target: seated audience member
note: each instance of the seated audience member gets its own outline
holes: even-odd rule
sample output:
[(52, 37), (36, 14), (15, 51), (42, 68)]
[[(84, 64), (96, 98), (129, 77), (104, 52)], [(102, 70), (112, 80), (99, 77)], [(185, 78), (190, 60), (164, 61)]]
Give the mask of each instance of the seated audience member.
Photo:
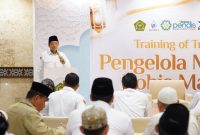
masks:
[[(189, 135), (188, 132), (189, 115), (189, 111), (184, 105), (180, 104), (170, 104), (166, 109), (166, 110), (161, 117), (159, 121), (159, 123), (157, 127), (156, 127), (159, 133), (159, 135)], [(189, 134), (192, 135), (194, 134)]]
[(122, 77), (122, 82), (123, 90), (121, 91), (117, 91), (115, 92), (115, 96), (113, 104), (115, 109), (122, 111), (129, 115), (131, 118), (134, 117), (142, 117), (147, 116), (148, 108), (149, 101), (147, 95), (143, 93), (136, 89), (138, 84), (137, 81), (137, 76), (132, 73), (128, 73)]
[(49, 116), (67, 117), (68, 117), (73, 110), (81, 108), (85, 108), (85, 100), (83, 96), (81, 95), (76, 91), (79, 87), (79, 76), (76, 74), (74, 73), (70, 73), (66, 75), (64, 83), (64, 87), (62, 90), (51, 93), (49, 97)]
[(14, 135), (12, 134), (7, 132), (7, 130), (9, 126), (8, 121), (7, 121), (8, 119), (7, 115), (4, 111), (0, 110), (0, 135)]
[[(144, 132), (144, 135), (156, 135), (158, 134), (155, 130), (156, 125), (158, 124), (159, 120), (163, 113), (170, 104), (178, 103), (178, 99), (176, 90), (174, 88), (170, 87), (165, 87), (161, 89), (158, 94), (158, 99), (157, 103), (158, 109), (160, 113), (156, 114), (153, 116), (151, 118), (147, 126), (147, 127)], [(198, 124), (194, 116), (192, 115), (190, 116), (189, 133), (192, 135), (198, 135), (198, 131), (199, 129)]]
[[(93, 83), (92, 85), (90, 98), (92, 102), (91, 104), (96, 107), (100, 107), (104, 109), (106, 111), (108, 122), (109, 128), (108, 135), (133, 135), (134, 133), (132, 126), (131, 120), (128, 116), (128, 115), (122, 112), (116, 110), (111, 107), (114, 97), (113, 95), (114, 91), (112, 81), (111, 79), (102, 77), (103, 78), (96, 78)], [(81, 115), (83, 111), (84, 110), (74, 110), (69, 117), (69, 120), (67, 126), (67, 130), (66, 135), (82, 135), (81, 131), (80, 133), (81, 119)]]
[(55, 85), (52, 79), (47, 78), (43, 80), (42, 79), (41, 83), (47, 86), (51, 89), (52, 89), (53, 93), (55, 90)]
[(82, 124), (80, 128), (81, 132), (86, 135), (107, 135), (108, 129), (109, 129), (108, 125), (106, 112), (101, 108), (99, 107), (94, 107), (93, 105), (93, 107), (86, 109), (82, 114)]
[(168, 105), (170, 104), (177, 103), (178, 101), (176, 90), (172, 89), (174, 88), (168, 87), (164, 87), (166, 88), (163, 88), (159, 91), (158, 96), (157, 106), (160, 113), (156, 114), (153, 116), (152, 116), (144, 133), (144, 135), (152, 135), (156, 134), (155, 127), (158, 123), (160, 118)]
[[(47, 78), (43, 80), (42, 81), (41, 83), (47, 86), (51, 89), (52, 89), (53, 93), (55, 90), (55, 85), (53, 81), (54, 80), (52, 80), (48, 78)], [(48, 116), (49, 114), (48, 115), (49, 109), (49, 104), (47, 100), (45, 103), (45, 106), (41, 112), (40, 110), (40, 114), (43, 116)]]
[(45, 101), (47, 101), (49, 95), (52, 91), (50, 88), (43, 84), (37, 82), (33, 82), (31, 87), (27, 94), (26, 98), (27, 99), (23, 101), (10, 106), (7, 111), (8, 116), (9, 128), (8, 132), (9, 131), (15, 134), (16, 135), (63, 135), (65, 134), (65, 130), (63, 127), (59, 127), (55, 129), (49, 127), (43, 122), (39, 113), (44, 107), (45, 103)]

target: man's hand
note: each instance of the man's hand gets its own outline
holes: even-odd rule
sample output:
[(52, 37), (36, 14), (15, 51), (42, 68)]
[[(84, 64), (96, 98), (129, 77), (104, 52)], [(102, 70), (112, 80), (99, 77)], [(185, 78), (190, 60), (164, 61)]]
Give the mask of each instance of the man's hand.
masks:
[(63, 57), (57, 52), (57, 54), (59, 58), (61, 63), (64, 64), (65, 64), (65, 61)]
[(59, 56), (60, 62), (63, 64), (65, 64), (65, 61), (62, 56)]

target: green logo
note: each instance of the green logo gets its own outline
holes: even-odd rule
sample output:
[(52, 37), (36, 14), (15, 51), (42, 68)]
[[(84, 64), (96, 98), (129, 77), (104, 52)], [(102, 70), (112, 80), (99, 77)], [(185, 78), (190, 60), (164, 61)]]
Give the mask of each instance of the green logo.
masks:
[(164, 20), (163, 22), (162, 20), (161, 27), (162, 29), (166, 31), (170, 30), (170, 29), (172, 25), (170, 21), (168, 20)]
[(135, 30), (138, 31), (144, 31), (145, 29), (146, 23), (142, 22), (144, 21), (139, 20), (138, 21), (134, 23)]

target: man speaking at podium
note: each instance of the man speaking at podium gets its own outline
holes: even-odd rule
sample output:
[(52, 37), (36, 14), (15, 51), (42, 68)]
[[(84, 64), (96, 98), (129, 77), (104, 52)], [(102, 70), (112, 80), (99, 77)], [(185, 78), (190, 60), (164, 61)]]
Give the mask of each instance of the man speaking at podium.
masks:
[(57, 50), (59, 45), (59, 42), (57, 36), (53, 35), (54, 36), (50, 36), (49, 39), (48, 45), (50, 49), (49, 51), (46, 51), (42, 53), (42, 57), (41, 57), (43, 68), (47, 68), (62, 67), (66, 67), (70, 68), (71, 66), (71, 65), (68, 59), (64, 53), (60, 52)]

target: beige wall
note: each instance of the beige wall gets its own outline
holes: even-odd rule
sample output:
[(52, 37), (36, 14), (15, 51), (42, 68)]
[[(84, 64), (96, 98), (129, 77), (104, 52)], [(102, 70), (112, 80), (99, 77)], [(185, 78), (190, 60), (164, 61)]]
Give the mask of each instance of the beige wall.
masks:
[[(33, 65), (33, 15), (32, 0), (1, 0), (0, 3), (0, 58), (0, 67), (32, 67)], [(19, 78), (14, 79), (14, 78), (10, 79), (0, 78), (0, 109), (6, 110), (5, 109), (11, 104), (12, 104), (19, 99), (25, 96), (27, 91), (30, 87), (32, 80), (32, 78), (27, 79)]]
[(28, 78), (30, 79), (0, 79), (0, 109), (1, 109), (5, 110), (8, 106), (18, 101), (26, 96), (27, 90), (29, 90), (31, 85), (32, 79)]

